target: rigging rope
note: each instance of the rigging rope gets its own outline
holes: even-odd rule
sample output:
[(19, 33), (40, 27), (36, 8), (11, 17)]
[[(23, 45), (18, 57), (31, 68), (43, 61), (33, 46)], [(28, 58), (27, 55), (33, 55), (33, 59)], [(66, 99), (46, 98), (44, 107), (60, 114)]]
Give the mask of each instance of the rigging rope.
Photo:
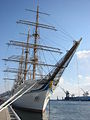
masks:
[[(74, 37), (61, 26), (63, 25), (60, 25), (55, 19), (54, 20), (52, 16), (51, 18), (54, 24), (55, 23), (57, 25), (59, 29), (58, 30), (64, 34), (66, 36), (72, 40), (74, 40)], [(50, 22), (48, 22), (47, 21), (47, 19), (45, 19), (40, 16), (40, 20), (43, 21), (44, 21), (48, 23), (49, 24), (51, 24), (51, 20)]]
[(79, 78), (79, 73), (78, 64), (77, 55), (76, 58), (76, 63), (77, 75), (78, 87), (78, 94), (80, 97), (80, 92), (79, 87), (80, 89)]

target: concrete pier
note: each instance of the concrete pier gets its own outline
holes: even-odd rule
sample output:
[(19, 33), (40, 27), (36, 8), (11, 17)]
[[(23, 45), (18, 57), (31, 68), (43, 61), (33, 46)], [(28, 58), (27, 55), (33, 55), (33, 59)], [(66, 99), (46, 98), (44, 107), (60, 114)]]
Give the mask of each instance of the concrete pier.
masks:
[(10, 115), (7, 107), (5, 110), (4, 108), (4, 110), (0, 112), (0, 120), (12, 120), (10, 119)]
[[(0, 120), (21, 120), (17, 114), (12, 107), (13, 106), (8, 106), (8, 107), (1, 111), (0, 114)], [(4, 103), (1, 101), (0, 104), (1, 105)]]

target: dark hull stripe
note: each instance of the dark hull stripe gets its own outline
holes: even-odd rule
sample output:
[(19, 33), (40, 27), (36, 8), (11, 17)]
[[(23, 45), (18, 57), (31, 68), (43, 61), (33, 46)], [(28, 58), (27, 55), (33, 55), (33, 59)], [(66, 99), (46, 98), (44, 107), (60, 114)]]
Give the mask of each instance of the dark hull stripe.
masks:
[(35, 112), (42, 113), (46, 111), (44, 110), (45, 111), (42, 110), (29, 108), (25, 108), (16, 106), (13, 105), (13, 108), (25, 111)]

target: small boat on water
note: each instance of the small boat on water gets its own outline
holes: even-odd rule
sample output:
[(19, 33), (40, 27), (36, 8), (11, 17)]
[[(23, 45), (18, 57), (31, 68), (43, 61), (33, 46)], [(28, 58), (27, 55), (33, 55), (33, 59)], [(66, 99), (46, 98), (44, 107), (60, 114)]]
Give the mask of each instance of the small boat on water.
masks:
[[(37, 10), (36, 11), (27, 9), (28, 11), (35, 12), (36, 14), (36, 20), (37, 21), (33, 22), (26, 20), (20, 20), (16, 22), (19, 24), (23, 24), (29, 26), (29, 29), (27, 34), (27, 38), (26, 42), (20, 41), (12, 41), (14, 40), (9, 41), (8, 45), (16, 46), (17, 47), (22, 48), (22, 55), (20, 56), (11, 56), (3, 60), (10, 62), (14, 62), (19, 63), (19, 67), (17, 68), (9, 68), (4, 71), (5, 72), (9, 72), (16, 73), (16, 77), (14, 80), (14, 84), (12, 90), (11, 89), (10, 99), (7, 100), (0, 108), (2, 111), (2, 108), (6, 107), (11, 104), (15, 107), (17, 107), (21, 109), (36, 111), (44, 112), (45, 110), (51, 94), (53, 93), (56, 88), (63, 73), (66, 68), (71, 60), (76, 50), (79, 45), (82, 38), (79, 40), (74, 42), (72, 46), (62, 58), (54, 65), (42, 62), (39, 58), (38, 55), (41, 56), (38, 53), (38, 51), (42, 50), (43, 51), (50, 52), (61, 53), (60, 49), (58, 48), (53, 47), (45, 45), (39, 44), (39, 40), (40, 36), (38, 29), (41, 28), (52, 30), (56, 31), (56, 28), (50, 25), (43, 24), (39, 23), (39, 14), (43, 14), (47, 15), (48, 14), (39, 11), (39, 6), (37, 6)], [(43, 73), (45, 73), (41, 66), (49, 66), (53, 68), (50, 71), (44, 75)], [(34, 26), (34, 31), (32, 35), (30, 30), (32, 26), (33, 28)], [(33, 38), (33, 43), (30, 42), (32, 42), (31, 38)], [(41, 70), (37, 68), (41, 67)], [(7, 79), (11, 79), (9, 78), (4, 78)], [(13, 79), (12, 77), (11, 80)], [(31, 53), (32, 51), (32, 55)]]

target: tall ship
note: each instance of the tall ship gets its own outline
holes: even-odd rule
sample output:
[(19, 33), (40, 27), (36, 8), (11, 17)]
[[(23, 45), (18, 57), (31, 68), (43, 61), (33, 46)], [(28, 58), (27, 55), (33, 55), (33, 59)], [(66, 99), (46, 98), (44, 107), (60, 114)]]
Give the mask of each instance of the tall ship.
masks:
[[(72, 58), (76, 50), (79, 45), (82, 38), (79, 39), (81, 40), (75, 41), (74, 41), (72, 46), (62, 58), (61, 58), (60, 54), (62, 53), (60, 49), (58, 48), (49, 46), (44, 44), (45, 45), (40, 44), (39, 38), (40, 40), (39, 28), (51, 30), (56, 31), (56, 28), (50, 25), (39, 23), (39, 14), (49, 15), (45, 13), (39, 11), (39, 6), (37, 6), (37, 10), (36, 11), (27, 9), (27, 11), (29, 11), (35, 13), (36, 13), (36, 18), (35, 22), (30, 21), (26, 20), (20, 20), (16, 22), (19, 24), (23, 24), (28, 26), (28, 33), (26, 34), (27, 38), (26, 42), (12, 40), (7, 43), (9, 46), (13, 46), (18, 47), (22, 49), (22, 54), (17, 56), (15, 55), (13, 55), (7, 58), (3, 59), (3, 60), (11, 63), (15, 62), (18, 63), (18, 68), (15, 68), (15, 66), (12, 68), (7, 68), (7, 69), (3, 71), (6, 72), (16, 73), (15, 79), (11, 78), (3, 78), (6, 79), (14, 80), (14, 84), (10, 92), (9, 93), (9, 97), (7, 94), (7, 101), (6, 101), (0, 106), (0, 110), (1, 110), (10, 105), (12, 105), (15, 107), (22, 109), (36, 111), (44, 112), (45, 110), (51, 95), (53, 93), (57, 86), (64, 71), (68, 65)], [(42, 61), (40, 60), (45, 57), (40, 56), (39, 51), (52, 52), (53, 52), (57, 54), (59, 53), (60, 58), (59, 61), (56, 62), (56, 64), (49, 64)], [(41, 66), (48, 67), (46, 68), (50, 67), (50, 69), (45, 73), (45, 69)], [(31, 28), (34, 27), (34, 30), (32, 35)], [(49, 63), (50, 63), (49, 56), (47, 56)]]

